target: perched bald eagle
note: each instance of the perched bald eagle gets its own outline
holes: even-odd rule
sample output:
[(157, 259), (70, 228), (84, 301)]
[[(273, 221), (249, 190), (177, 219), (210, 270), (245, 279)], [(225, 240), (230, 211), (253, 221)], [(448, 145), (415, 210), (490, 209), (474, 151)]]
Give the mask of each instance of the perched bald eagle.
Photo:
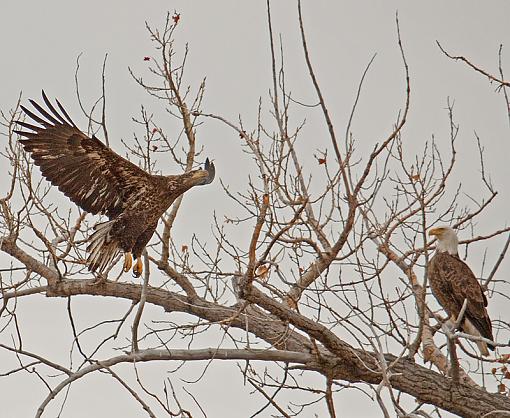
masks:
[[(436, 253), (430, 260), (428, 266), (428, 279), (434, 296), (452, 319), (456, 321), (466, 298), (467, 304), (461, 327), (464, 332), (476, 336), (482, 336), (492, 341), (494, 340), (491, 322), (486, 309), (487, 303), (486, 297), (479, 282), (469, 267), (458, 257), (458, 239), (454, 230), (446, 226), (430, 229), (428, 234), (437, 238)], [(485, 356), (489, 355), (488, 349), (495, 350), (494, 346), (481, 341), (476, 341), (481, 354)]]
[(132, 265), (134, 256), (133, 276), (139, 277), (143, 270), (141, 256), (143, 250), (155, 231), (159, 219), (177, 197), (192, 187), (211, 183), (215, 175), (215, 166), (207, 159), (204, 168), (179, 175), (162, 176), (149, 174), (113, 151), (94, 136), (89, 137), (78, 129), (57, 99), (56, 103), (60, 111), (56, 110), (43, 91), (42, 94), (47, 110), (33, 100), (29, 100), (39, 115), (21, 106), (26, 115), (41, 126), (18, 121), (18, 125), (30, 131), (20, 130), (14, 131), (25, 138), (19, 140), (41, 171), (43, 176), (85, 211), (95, 214), (106, 214), (110, 220), (94, 225), (95, 231), (89, 238), (87, 266), (89, 270), (103, 273), (120, 250), (124, 252), (124, 271), (128, 272)]

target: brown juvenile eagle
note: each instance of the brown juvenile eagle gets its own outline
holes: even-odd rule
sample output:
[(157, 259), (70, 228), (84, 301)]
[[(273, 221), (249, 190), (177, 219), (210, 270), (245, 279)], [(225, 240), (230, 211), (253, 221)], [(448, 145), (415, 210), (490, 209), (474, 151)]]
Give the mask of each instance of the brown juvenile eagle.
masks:
[(155, 231), (159, 219), (177, 197), (192, 187), (211, 183), (215, 175), (215, 166), (207, 159), (204, 168), (179, 175), (162, 176), (149, 174), (113, 151), (94, 136), (89, 137), (77, 128), (58, 100), (56, 102), (60, 112), (56, 110), (43, 91), (42, 94), (47, 110), (33, 100), (29, 100), (39, 115), (21, 106), (26, 115), (42, 126), (38, 126), (21, 121), (16, 122), (28, 131), (22, 130), (14, 131), (24, 137), (20, 142), (40, 169), (43, 176), (85, 211), (95, 214), (106, 214), (110, 220), (94, 225), (95, 231), (89, 238), (87, 266), (92, 271), (102, 273), (120, 251), (124, 251), (124, 271), (128, 272), (132, 265), (134, 256), (133, 276), (138, 277), (142, 272), (141, 253)]
[[(492, 325), (486, 308), (487, 300), (479, 282), (469, 267), (458, 257), (458, 239), (454, 230), (446, 226), (430, 229), (428, 234), (437, 237), (436, 253), (430, 260), (428, 266), (428, 279), (434, 296), (452, 319), (456, 321), (466, 299), (467, 303), (461, 326), (463, 331), (474, 336), (481, 336), (493, 341)], [(476, 343), (482, 355), (489, 355), (488, 349), (495, 350), (494, 346), (478, 340)]]

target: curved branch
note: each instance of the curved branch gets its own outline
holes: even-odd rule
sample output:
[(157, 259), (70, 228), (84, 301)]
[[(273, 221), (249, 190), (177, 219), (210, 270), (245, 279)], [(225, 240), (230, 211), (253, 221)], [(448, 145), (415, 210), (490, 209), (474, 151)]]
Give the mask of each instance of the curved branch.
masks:
[(35, 417), (38, 418), (42, 416), (47, 405), (65, 388), (73, 382), (93, 372), (104, 369), (109, 369), (113, 366), (123, 363), (137, 363), (151, 361), (167, 361), (171, 360), (178, 361), (190, 361), (209, 360), (213, 359), (220, 360), (252, 360), (275, 361), (304, 364), (311, 360), (311, 355), (287, 351), (255, 350), (218, 349), (214, 348), (208, 348), (197, 350), (144, 350), (118, 356), (92, 364), (72, 374), (53, 389), (44, 400), (39, 407)]

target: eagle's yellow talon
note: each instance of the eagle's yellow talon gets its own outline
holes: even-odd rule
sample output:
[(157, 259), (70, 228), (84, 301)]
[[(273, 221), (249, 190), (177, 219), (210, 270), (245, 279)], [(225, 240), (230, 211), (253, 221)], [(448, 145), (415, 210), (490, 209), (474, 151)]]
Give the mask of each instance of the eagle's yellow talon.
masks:
[(133, 277), (140, 277), (142, 273), (143, 269), (143, 266), (141, 257), (137, 258), (134, 266), (133, 267)]
[(128, 272), (131, 269), (132, 265), (132, 257), (131, 252), (126, 252), (124, 255), (124, 263), (123, 268), (124, 272)]

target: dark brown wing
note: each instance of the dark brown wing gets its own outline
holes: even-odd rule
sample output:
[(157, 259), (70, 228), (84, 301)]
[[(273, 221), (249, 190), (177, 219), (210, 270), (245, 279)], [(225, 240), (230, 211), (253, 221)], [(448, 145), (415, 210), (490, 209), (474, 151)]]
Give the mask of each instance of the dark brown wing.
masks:
[(491, 321), (486, 310), (487, 300), (478, 281), (469, 267), (459, 258), (446, 253), (437, 253), (431, 260), (429, 266), (429, 277), (431, 286), (434, 294), (440, 303), (448, 313), (456, 316), (460, 313), (465, 299), (468, 300), (465, 313), (465, 317), (474, 325), (481, 335), (489, 339), (493, 340)]
[(138, 167), (114, 152), (94, 136), (89, 137), (78, 129), (57, 99), (60, 114), (51, 103), (43, 91), (43, 98), (47, 108), (46, 110), (33, 100), (29, 100), (40, 115), (34, 113), (22, 106), (26, 115), (42, 127), (19, 121), (18, 125), (31, 131), (21, 130), (15, 132), (26, 138), (20, 140), (25, 150), (30, 153), (36, 165), (40, 167), (42, 175), (85, 211), (95, 214), (102, 213), (115, 218), (124, 208), (126, 203), (133, 195), (138, 194), (152, 184), (150, 175)]

